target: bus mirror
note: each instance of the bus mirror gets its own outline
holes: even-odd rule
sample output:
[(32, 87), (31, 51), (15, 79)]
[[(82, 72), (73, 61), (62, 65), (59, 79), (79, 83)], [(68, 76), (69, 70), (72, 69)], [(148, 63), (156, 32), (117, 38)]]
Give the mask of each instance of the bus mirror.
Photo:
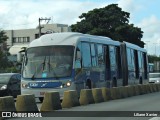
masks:
[(81, 55), (80, 51), (77, 51), (76, 54), (76, 60), (80, 60), (81, 59)]
[(19, 52), (17, 54), (17, 62), (21, 62), (22, 60), (22, 54), (23, 53)]

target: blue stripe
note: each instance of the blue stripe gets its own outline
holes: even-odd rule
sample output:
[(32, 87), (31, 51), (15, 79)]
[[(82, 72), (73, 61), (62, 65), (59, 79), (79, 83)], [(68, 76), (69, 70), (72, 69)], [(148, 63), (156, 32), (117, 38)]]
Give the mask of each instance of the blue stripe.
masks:
[(34, 82), (36, 83), (31, 82), (33, 83), (28, 83), (28, 86), (31, 88), (52, 88), (59, 87), (63, 84), (60, 82)]

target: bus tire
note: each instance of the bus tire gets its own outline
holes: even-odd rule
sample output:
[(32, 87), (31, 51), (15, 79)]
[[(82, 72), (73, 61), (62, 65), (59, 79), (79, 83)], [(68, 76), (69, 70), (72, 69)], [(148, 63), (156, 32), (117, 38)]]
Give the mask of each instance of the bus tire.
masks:
[(42, 103), (44, 98), (43, 97), (39, 97), (40, 102)]
[(91, 82), (92, 81), (88, 79), (86, 82), (86, 88), (91, 89), (92, 87)]

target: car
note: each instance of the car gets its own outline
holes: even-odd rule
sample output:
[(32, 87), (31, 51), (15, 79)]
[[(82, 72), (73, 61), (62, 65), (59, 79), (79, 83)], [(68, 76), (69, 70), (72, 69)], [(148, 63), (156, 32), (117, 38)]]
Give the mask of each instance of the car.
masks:
[(0, 73), (0, 97), (7, 96), (13, 96), (14, 98), (18, 97), (16, 96), (21, 94), (21, 86), (20, 88), (21, 82), (21, 74), (17, 73)]
[(160, 83), (160, 73), (149, 73), (149, 83)]

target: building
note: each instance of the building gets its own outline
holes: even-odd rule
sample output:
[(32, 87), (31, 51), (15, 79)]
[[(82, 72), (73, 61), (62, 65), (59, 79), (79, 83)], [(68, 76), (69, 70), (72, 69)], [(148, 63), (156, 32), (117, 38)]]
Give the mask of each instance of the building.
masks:
[[(9, 52), (13, 55), (17, 54), (17, 52), (21, 50), (22, 47), (24, 47), (28, 46), (30, 42), (39, 37), (39, 29), (38, 27), (36, 28), (30, 29), (26, 29), (10, 30), (5, 30), (6, 34), (8, 37), (7, 42), (7, 46), (11, 47), (10, 48)], [(70, 32), (71, 30), (69, 26), (64, 24), (45, 24), (40, 26), (42, 27), (41, 31), (41, 35), (50, 33), (59, 32)]]

